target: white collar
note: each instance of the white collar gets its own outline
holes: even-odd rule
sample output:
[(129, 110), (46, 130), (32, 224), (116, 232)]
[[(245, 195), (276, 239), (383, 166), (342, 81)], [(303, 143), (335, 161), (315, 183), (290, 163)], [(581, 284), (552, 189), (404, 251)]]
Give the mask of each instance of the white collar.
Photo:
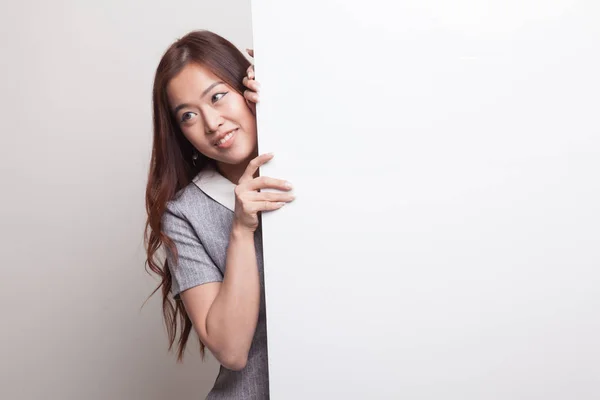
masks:
[(219, 173), (212, 165), (208, 165), (192, 180), (203, 192), (214, 200), (232, 211), (235, 211), (235, 185), (230, 181)]

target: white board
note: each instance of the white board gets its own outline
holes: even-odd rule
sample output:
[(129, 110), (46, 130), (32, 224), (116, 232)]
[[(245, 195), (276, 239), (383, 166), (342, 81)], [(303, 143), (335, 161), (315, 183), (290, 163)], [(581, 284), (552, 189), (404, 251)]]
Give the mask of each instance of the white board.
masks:
[(307, 0), (302, 2), (252, 0), (256, 75), (263, 85), (258, 114), (260, 152), (275, 151), (275, 159), (261, 170), (261, 174), (290, 180), (295, 186), (296, 202), (263, 217), (268, 322), (271, 399), (284, 399), (600, 399), (600, 36), (600, 7), (596, 1), (572, 0), (407, 1)]

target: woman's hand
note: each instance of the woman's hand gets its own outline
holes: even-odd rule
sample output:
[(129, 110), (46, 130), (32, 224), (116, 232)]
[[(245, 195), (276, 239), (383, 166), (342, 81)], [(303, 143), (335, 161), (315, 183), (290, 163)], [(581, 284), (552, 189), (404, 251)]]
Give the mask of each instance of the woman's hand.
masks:
[[(250, 107), (254, 114), (256, 110), (256, 105), (259, 101), (260, 84), (255, 80), (254, 67), (252, 64), (246, 71), (246, 75), (243, 79), (243, 85), (248, 88), (244, 92), (243, 94), (249, 107)], [(255, 55), (252, 49), (247, 49), (248, 54), (252, 57)]]
[[(247, 231), (254, 232), (258, 226), (258, 213), (264, 211), (272, 211), (280, 208), (287, 203), (293, 201), (295, 196), (287, 192), (291, 190), (291, 184), (283, 180), (276, 179), (262, 176), (254, 178), (254, 175), (260, 166), (266, 163), (274, 157), (270, 153), (261, 155), (255, 158), (250, 162), (235, 189), (235, 198), (236, 198), (234, 222), (234, 228), (242, 229)], [(286, 192), (259, 192), (264, 188), (277, 189)]]

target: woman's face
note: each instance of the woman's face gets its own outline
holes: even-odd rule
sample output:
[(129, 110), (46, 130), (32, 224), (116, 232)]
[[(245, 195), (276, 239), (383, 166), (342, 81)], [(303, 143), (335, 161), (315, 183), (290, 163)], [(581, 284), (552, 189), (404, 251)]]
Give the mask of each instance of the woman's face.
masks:
[(177, 75), (170, 81), (167, 87), (167, 94), (170, 108), (184, 135), (197, 150), (207, 157), (226, 164), (240, 164), (252, 157), (257, 146), (256, 131), (256, 119), (246, 102), (245, 98), (211, 72), (208, 68), (191, 62)]

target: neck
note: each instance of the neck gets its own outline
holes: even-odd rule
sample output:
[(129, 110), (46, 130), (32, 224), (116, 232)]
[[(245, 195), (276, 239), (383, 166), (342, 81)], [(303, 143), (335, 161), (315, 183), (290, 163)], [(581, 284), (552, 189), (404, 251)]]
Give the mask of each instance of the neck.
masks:
[(217, 171), (227, 179), (236, 185), (238, 184), (241, 177), (243, 176), (250, 161), (258, 155), (256, 149), (249, 158), (238, 164), (228, 164), (220, 162), (216, 162)]
[(233, 183), (237, 185), (244, 172), (246, 167), (248, 163), (245, 162), (240, 164), (234, 165), (221, 163), (217, 163), (217, 169), (220, 174)]

